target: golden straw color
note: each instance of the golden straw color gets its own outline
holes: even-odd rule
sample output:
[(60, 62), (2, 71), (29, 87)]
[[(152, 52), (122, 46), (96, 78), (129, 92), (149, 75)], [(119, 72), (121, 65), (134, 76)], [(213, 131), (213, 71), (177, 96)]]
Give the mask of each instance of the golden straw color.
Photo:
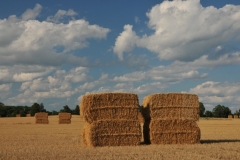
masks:
[(84, 145), (93, 147), (100, 146), (126, 146), (139, 145), (141, 141), (141, 128), (139, 116), (139, 108), (138, 95), (131, 93), (98, 93), (96, 94), (88, 94), (84, 95), (80, 104), (80, 113), (85, 122), (82, 137), (82, 141)]
[(233, 115), (228, 115), (228, 118), (231, 119), (233, 118)]
[(99, 121), (91, 123), (92, 124), (86, 123), (85, 126), (83, 135), (83, 142), (89, 146), (94, 146), (92, 147), (101, 146), (126, 146), (139, 145), (141, 140), (141, 127), (139, 122), (138, 121), (120, 120), (105, 120), (103, 121)]
[(161, 93), (157, 94), (152, 94), (144, 98), (142, 106), (142, 113), (145, 119), (145, 122), (143, 127), (144, 139), (145, 143), (162, 144), (192, 144), (200, 142), (200, 134), (201, 136), (200, 130), (196, 122), (199, 118), (199, 105), (198, 96), (194, 94), (178, 93)]
[(239, 115), (234, 115), (234, 119), (238, 119), (239, 117)]
[(21, 117), (20, 114), (16, 114), (16, 117)]
[(80, 113), (83, 118), (86, 122), (91, 123), (94, 121), (110, 119), (123, 119), (136, 120), (138, 116), (139, 104), (138, 100), (138, 96), (136, 94), (128, 93), (99, 93), (95, 94), (88, 94), (84, 96), (83, 96), (82, 100), (80, 104)]
[(151, 120), (149, 128), (150, 128), (150, 140), (152, 144), (195, 144), (200, 143), (200, 130), (198, 126), (195, 121), (189, 120), (178, 120), (174, 119), (172, 120)]
[(58, 123), (59, 121), (59, 124), (71, 124), (71, 117), (72, 117), (71, 113), (63, 112), (62, 112), (58, 114), (59, 119)]
[(39, 113), (35, 113), (35, 124), (49, 124), (48, 115), (48, 113), (44, 112), (37, 112)]
[(26, 114), (26, 117), (31, 117), (31, 114)]

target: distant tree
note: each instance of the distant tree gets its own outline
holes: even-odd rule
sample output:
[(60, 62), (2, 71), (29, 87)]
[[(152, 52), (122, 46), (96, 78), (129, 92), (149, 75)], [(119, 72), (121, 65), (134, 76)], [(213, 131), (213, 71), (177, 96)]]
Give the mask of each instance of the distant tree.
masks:
[(236, 110), (234, 114), (234, 115), (238, 115), (239, 117), (240, 113), (240, 109), (238, 110)]
[(31, 107), (30, 112), (31, 116), (34, 116), (36, 114), (34, 113), (41, 112), (44, 108), (44, 107), (42, 103), (41, 104), (40, 106), (38, 103), (34, 103)]
[(213, 112), (212, 112), (214, 117), (216, 117), (227, 118), (230, 113), (231, 115), (231, 110), (227, 107), (226, 107), (223, 105), (219, 105), (221, 104), (217, 105), (217, 106), (213, 108)]
[(2, 117), (6, 117), (7, 115), (6, 107), (5, 107), (3, 103), (0, 102), (0, 116)]
[(199, 113), (200, 117), (204, 117), (205, 109), (205, 108), (202, 102), (199, 102)]
[(205, 113), (205, 117), (212, 117), (213, 115), (213, 113), (212, 112), (207, 110)]
[(0, 102), (0, 107), (4, 107), (4, 103)]
[(76, 115), (80, 115), (79, 105), (76, 105), (75, 109), (72, 111), (72, 114)]
[(67, 106), (69, 105), (66, 105), (62, 107), (64, 108), (59, 111), (62, 112), (72, 113), (72, 110)]

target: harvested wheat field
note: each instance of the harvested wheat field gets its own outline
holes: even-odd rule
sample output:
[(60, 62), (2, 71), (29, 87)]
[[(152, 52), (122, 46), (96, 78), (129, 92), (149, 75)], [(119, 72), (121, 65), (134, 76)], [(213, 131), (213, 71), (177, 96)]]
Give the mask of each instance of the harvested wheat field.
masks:
[(145, 159), (159, 159), (157, 160), (166, 159), (235, 159), (233, 160), (240, 159), (240, 119), (200, 119), (197, 123), (201, 131), (201, 144), (195, 144), (147, 145), (131, 146), (109, 147), (83, 147), (81, 140), (81, 136), (84, 122), (79, 117), (73, 115), (71, 119), (71, 124), (65, 125), (58, 125), (59, 116), (48, 116), (49, 123), (48, 125), (42, 124), (35, 124), (35, 117), (29, 117), (0, 118), (0, 160), (29, 159), (35, 160), (40, 159)]

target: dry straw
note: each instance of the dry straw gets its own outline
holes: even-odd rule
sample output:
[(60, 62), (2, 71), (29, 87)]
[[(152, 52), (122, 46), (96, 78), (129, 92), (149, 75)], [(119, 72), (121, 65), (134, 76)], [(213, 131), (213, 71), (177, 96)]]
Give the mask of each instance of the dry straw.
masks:
[(124, 146), (135, 145), (139, 145), (141, 140), (141, 127), (139, 122), (137, 121), (121, 120), (105, 120), (103, 121), (99, 121), (91, 123), (91, 124), (87, 123), (85, 124), (83, 136), (83, 141), (86, 145), (95, 147), (98, 146)]
[(48, 115), (48, 113), (44, 112), (37, 112), (39, 113), (35, 113), (35, 124), (49, 124)]
[(195, 120), (195, 121), (199, 119), (199, 105), (198, 96), (194, 94), (176, 93), (167, 93), (165, 94), (153, 94), (148, 96), (144, 98), (143, 105), (143, 114), (145, 118), (145, 120), (150, 120), (150, 117), (156, 119), (160, 118), (163, 119), (165, 118), (170, 119), (184, 119)]
[(118, 146), (139, 145), (141, 141), (141, 129), (139, 117), (139, 106), (138, 97), (136, 94), (128, 93), (98, 93), (96, 94), (88, 94), (83, 96), (82, 100), (80, 104), (80, 112), (81, 116), (85, 121), (85, 123), (82, 136), (82, 140), (85, 145), (94, 147), (99, 146)]
[(143, 104), (143, 108), (142, 112), (145, 119), (144, 127), (144, 139), (145, 143), (162, 144), (191, 144), (200, 142), (200, 130), (195, 121), (199, 120), (199, 105), (198, 96), (194, 94), (176, 93), (165, 93), (163, 94), (153, 94), (148, 96), (144, 98)]
[(138, 112), (137, 112), (139, 108), (138, 96), (136, 94), (128, 93), (99, 93), (95, 94), (88, 94), (84, 96), (83, 97), (81, 102), (80, 105), (81, 114), (86, 122), (91, 123), (95, 121), (111, 119), (121, 119), (136, 120), (138, 116)]
[(149, 127), (151, 132), (150, 133), (150, 140), (152, 144), (193, 144), (200, 143), (200, 130), (195, 121), (189, 120), (179, 120), (173, 119), (175, 120), (152, 120)]
[(31, 117), (31, 114), (26, 114), (26, 117)]
[(228, 118), (231, 119), (233, 118), (233, 115), (228, 115)]
[(238, 119), (239, 117), (239, 115), (234, 115), (234, 119)]
[(58, 123), (59, 121), (59, 124), (71, 124), (71, 117), (72, 117), (71, 113), (62, 112), (58, 114), (59, 119)]
[(16, 117), (21, 117), (20, 114), (16, 114)]

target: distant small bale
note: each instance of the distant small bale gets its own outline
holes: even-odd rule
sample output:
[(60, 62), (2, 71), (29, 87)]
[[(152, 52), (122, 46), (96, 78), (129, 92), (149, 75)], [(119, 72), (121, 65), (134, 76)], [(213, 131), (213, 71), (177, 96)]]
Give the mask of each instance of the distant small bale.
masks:
[(26, 114), (26, 117), (31, 117), (31, 114)]
[(16, 117), (21, 117), (21, 115), (20, 114), (16, 114)]
[(231, 119), (233, 118), (233, 115), (228, 115), (228, 118)]
[(62, 112), (58, 114), (59, 119), (58, 123), (59, 121), (59, 124), (71, 124), (71, 117), (72, 117), (71, 113), (63, 112)]
[(44, 112), (37, 112), (39, 113), (35, 113), (35, 124), (49, 124), (48, 115), (48, 113)]
[(238, 119), (239, 117), (239, 115), (234, 115), (234, 119)]

